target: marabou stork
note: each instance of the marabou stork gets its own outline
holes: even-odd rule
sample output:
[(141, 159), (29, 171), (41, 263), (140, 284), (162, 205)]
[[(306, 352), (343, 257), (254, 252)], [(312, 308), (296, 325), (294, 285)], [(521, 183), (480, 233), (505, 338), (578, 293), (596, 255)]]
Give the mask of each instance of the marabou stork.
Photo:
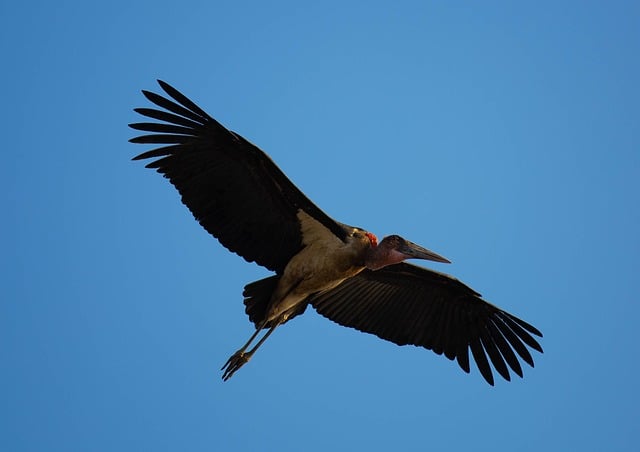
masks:
[[(278, 326), (303, 313), (310, 303), (320, 314), (341, 325), (354, 328), (400, 345), (414, 344), (456, 360), (464, 372), (469, 372), (469, 348), (481, 374), (490, 385), (494, 382), (490, 362), (503, 379), (510, 380), (509, 368), (519, 376), (523, 376), (518, 356), (532, 367), (534, 363), (527, 346), (542, 353), (542, 348), (532, 335), (543, 336), (535, 327), (483, 300), (478, 293), (450, 275), (402, 262), (412, 258), (448, 263), (444, 257), (395, 235), (386, 237), (378, 244), (374, 234), (333, 220), (304, 195), (263, 151), (238, 134), (227, 129), (168, 83), (157, 81), (169, 98), (147, 91), (141, 91), (149, 101), (161, 108), (136, 108), (137, 114), (161, 121), (130, 124), (131, 128), (151, 133), (131, 139), (132, 143), (165, 145), (136, 156), (134, 160), (154, 158), (146, 167), (155, 169), (169, 179), (179, 192), (183, 202), (201, 225), (231, 251), (274, 272), (272, 276), (247, 284), (243, 292), (246, 312), (256, 328), (255, 333), (222, 367), (225, 382), (247, 361)], [(253, 348), (248, 349), (263, 329), (268, 330)]]

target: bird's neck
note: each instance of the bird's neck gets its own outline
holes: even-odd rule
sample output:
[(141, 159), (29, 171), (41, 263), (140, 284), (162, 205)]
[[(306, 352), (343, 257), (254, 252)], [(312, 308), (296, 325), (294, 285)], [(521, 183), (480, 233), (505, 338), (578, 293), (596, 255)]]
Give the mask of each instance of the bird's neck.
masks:
[(384, 243), (378, 246), (370, 248), (367, 252), (365, 259), (365, 265), (368, 269), (375, 270), (401, 262), (406, 259), (406, 256), (392, 248), (387, 247)]

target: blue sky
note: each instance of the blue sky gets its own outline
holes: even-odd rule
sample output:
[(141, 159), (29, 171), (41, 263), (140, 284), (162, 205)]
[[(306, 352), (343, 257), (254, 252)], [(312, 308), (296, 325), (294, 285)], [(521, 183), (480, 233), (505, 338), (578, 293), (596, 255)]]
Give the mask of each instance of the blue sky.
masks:
[[(112, 2), (99, 5), (71, 2), (2, 3), (0, 14), (3, 150), (0, 297), (0, 449), (9, 451), (272, 450), (633, 450), (639, 417), (637, 326), (640, 211), (640, 11), (637, 2), (314, 2)], [(382, 235), (397, 233), (452, 259), (453, 264), (432, 267), (455, 275), (493, 302), (542, 329), (544, 352), (523, 379), (488, 387), (474, 367), (468, 376), (453, 363), (422, 349), (396, 346), (329, 322), (311, 310), (278, 330), (248, 365), (223, 384), (219, 368), (253, 331), (242, 309), (242, 286), (269, 273), (226, 251), (195, 222), (167, 181), (129, 158), (146, 149), (126, 142), (134, 134), (125, 124), (139, 120), (131, 109), (148, 105), (139, 89), (157, 90), (156, 77), (171, 82), (221, 122), (263, 148), (302, 190), (331, 216)]]

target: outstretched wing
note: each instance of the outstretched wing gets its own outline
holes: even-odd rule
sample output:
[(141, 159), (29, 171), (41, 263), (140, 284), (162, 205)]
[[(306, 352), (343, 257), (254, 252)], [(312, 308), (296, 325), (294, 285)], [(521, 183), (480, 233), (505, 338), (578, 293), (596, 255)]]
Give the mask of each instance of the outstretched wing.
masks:
[(154, 168), (168, 178), (181, 194), (183, 202), (201, 225), (227, 248), (249, 261), (253, 261), (279, 273), (283, 271), (286, 264), (302, 247), (301, 228), (297, 214), (301, 209), (342, 240), (346, 237), (345, 229), (315, 206), (286, 176), (264, 152), (236, 133), (229, 131), (177, 90), (164, 82), (158, 81), (161, 87), (173, 100), (148, 91), (142, 91), (145, 97), (160, 108), (136, 108), (136, 113), (160, 121), (130, 124), (131, 128), (151, 133), (131, 139), (132, 143), (164, 145), (139, 155), (133, 160), (157, 158), (146, 166)]
[(375, 271), (365, 270), (356, 276), (346, 280), (334, 289), (312, 296), (309, 301), (320, 314), (339, 324), (372, 334), (400, 345), (411, 344), (427, 348), (452, 360), (456, 359), (461, 368), (468, 373), (470, 369), (468, 350), (470, 349), (480, 372), (490, 385), (494, 382), (490, 362), (502, 377), (510, 381), (509, 366), (519, 377), (523, 376), (518, 356), (533, 367), (534, 363), (527, 346), (542, 353), (542, 348), (531, 335), (543, 336), (536, 328), (480, 298), (480, 295), (453, 277), (407, 263), (400, 263)]

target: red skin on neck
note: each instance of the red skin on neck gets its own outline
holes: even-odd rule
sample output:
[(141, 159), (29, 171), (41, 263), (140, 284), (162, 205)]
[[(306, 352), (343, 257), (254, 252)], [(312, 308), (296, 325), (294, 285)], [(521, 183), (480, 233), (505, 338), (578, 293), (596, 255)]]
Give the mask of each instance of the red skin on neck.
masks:
[(377, 237), (372, 233), (370, 232), (365, 232), (365, 234), (370, 240), (372, 247), (377, 247), (378, 243)]

